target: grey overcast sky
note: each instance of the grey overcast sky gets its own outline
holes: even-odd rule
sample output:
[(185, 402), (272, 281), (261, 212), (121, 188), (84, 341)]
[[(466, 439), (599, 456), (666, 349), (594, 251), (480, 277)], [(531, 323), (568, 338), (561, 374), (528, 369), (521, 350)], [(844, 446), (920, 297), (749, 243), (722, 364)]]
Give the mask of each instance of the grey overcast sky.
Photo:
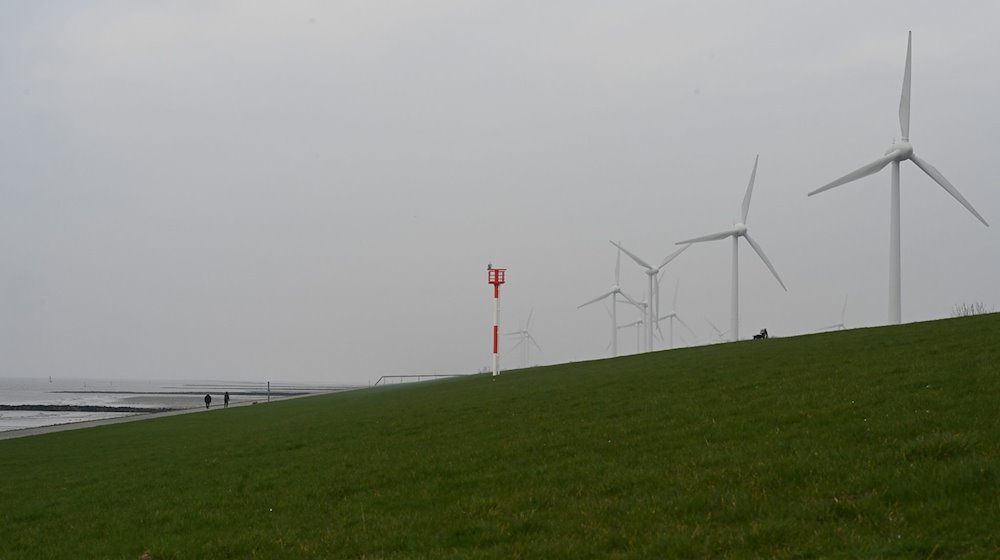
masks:
[[(761, 159), (748, 224), (789, 288), (786, 294), (745, 244), (741, 248), (741, 335), (766, 327), (778, 336), (806, 333), (839, 321), (845, 296), (849, 328), (887, 322), (889, 170), (813, 198), (806, 193), (880, 156), (899, 133), (897, 114), (908, 30), (913, 30), (912, 142), (994, 226), (986, 228), (910, 162), (902, 164), (903, 321), (943, 318), (961, 301), (1000, 307), (1000, 195), (996, 157), (1000, 94), (1000, 2), (623, 2), (575, 1), (239, 2), (6, 2), (0, 13), (0, 376), (274, 380), (368, 384), (384, 374), (469, 373), (489, 365), (492, 300), (485, 269), (488, 262), (510, 269), (502, 294), (502, 331), (515, 330), (534, 308), (535, 364), (607, 357), (609, 319), (599, 305), (575, 308), (613, 284), (616, 239), (647, 260), (661, 260), (679, 240), (728, 228), (736, 219), (756, 153)], [(666, 268), (665, 302), (679, 281), (678, 311), (706, 342), (713, 338), (706, 318), (722, 327), (729, 317), (730, 246), (721, 241), (694, 246)], [(638, 298), (645, 294), (645, 275), (625, 257), (621, 285)], [(506, 340), (504, 366), (521, 365)], [(621, 350), (635, 350), (635, 335), (622, 333)], [(638, 317), (622, 305), (621, 323)]]

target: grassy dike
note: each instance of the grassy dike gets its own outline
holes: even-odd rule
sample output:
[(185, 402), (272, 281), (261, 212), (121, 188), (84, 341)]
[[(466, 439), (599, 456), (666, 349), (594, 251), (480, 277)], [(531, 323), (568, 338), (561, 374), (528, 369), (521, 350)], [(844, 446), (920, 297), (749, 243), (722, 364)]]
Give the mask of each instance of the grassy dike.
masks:
[(484, 376), (359, 391), (0, 441), (0, 558), (137, 558), (147, 550), (149, 558), (690, 558), (694, 557), (997, 558), (1000, 548), (1000, 314), (713, 346), (511, 372), (494, 381)]

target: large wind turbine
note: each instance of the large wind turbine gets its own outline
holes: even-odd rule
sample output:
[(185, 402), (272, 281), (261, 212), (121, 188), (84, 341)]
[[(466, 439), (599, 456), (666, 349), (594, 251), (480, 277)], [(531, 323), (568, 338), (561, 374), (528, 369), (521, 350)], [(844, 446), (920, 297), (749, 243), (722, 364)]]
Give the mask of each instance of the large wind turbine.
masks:
[(664, 267), (691, 245), (689, 244), (685, 245), (664, 258), (664, 259), (658, 267), (654, 267), (633, 253), (624, 248), (620, 243), (609, 241), (627, 255), (640, 266), (644, 268), (644, 271), (648, 278), (648, 297), (647, 301), (651, 304), (646, 307), (646, 316), (648, 319), (645, 324), (646, 333), (647, 351), (652, 351), (653, 347), (653, 329), (659, 315), (659, 305), (658, 282), (654, 282), (654, 280)]
[(811, 196), (873, 174), (879, 171), (891, 162), (890, 241), (889, 270), (889, 324), (897, 324), (901, 323), (900, 193), (899, 169), (901, 161), (910, 160), (937, 183), (985, 225), (990, 226), (985, 220), (944, 176), (930, 163), (916, 156), (909, 140), (911, 76), (911, 57), (912, 31), (908, 35), (908, 42), (899, 111), (901, 140), (891, 145), (884, 156), (809, 193)]
[(615, 274), (615, 282), (609, 291), (601, 295), (578, 306), (578, 309), (604, 299), (608, 297), (612, 297), (611, 318), (612, 346), (612, 355), (617, 356), (618, 347), (617, 342), (618, 337), (617, 332), (617, 315), (616, 296), (620, 294), (628, 301), (634, 305), (639, 305), (636, 301), (620, 289), (620, 261), (621, 251), (619, 250), (617, 256)]
[(749, 182), (742, 205), (740, 220), (729, 230), (690, 239), (676, 243), (677, 245), (723, 239), (728, 237), (732, 237), (732, 272), (730, 336), (732, 341), (739, 341), (738, 315), (739, 311), (739, 286), (738, 261), (739, 238), (743, 237), (757, 254), (772, 273), (783, 289), (787, 290), (775, 269), (764, 253), (762, 249), (749, 235), (746, 224), (759, 158), (759, 154), (755, 159), (753, 170)]

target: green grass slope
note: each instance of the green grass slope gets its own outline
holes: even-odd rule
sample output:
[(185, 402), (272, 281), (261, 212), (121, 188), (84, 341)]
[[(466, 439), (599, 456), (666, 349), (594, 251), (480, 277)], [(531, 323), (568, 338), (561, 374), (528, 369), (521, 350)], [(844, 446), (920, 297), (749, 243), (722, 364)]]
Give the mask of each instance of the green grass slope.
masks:
[(493, 381), (489, 375), (354, 392), (0, 441), (0, 558), (137, 558), (146, 551), (155, 559), (222, 558), (813, 558), (995, 558), (1000, 556), (1000, 314), (906, 325), (704, 347), (513, 372)]

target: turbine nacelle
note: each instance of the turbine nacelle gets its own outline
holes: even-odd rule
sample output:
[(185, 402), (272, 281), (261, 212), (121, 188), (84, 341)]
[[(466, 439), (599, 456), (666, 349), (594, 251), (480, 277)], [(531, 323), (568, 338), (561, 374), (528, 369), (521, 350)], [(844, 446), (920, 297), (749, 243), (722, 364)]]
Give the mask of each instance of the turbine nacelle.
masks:
[(733, 231), (734, 235), (740, 236), (744, 236), (747, 231), (747, 227), (745, 224), (737, 222), (733, 227)]
[(889, 155), (895, 153), (896, 157), (895, 161), (903, 161), (911, 158), (914, 152), (912, 144), (905, 140), (893, 143), (885, 152), (885, 155)]

